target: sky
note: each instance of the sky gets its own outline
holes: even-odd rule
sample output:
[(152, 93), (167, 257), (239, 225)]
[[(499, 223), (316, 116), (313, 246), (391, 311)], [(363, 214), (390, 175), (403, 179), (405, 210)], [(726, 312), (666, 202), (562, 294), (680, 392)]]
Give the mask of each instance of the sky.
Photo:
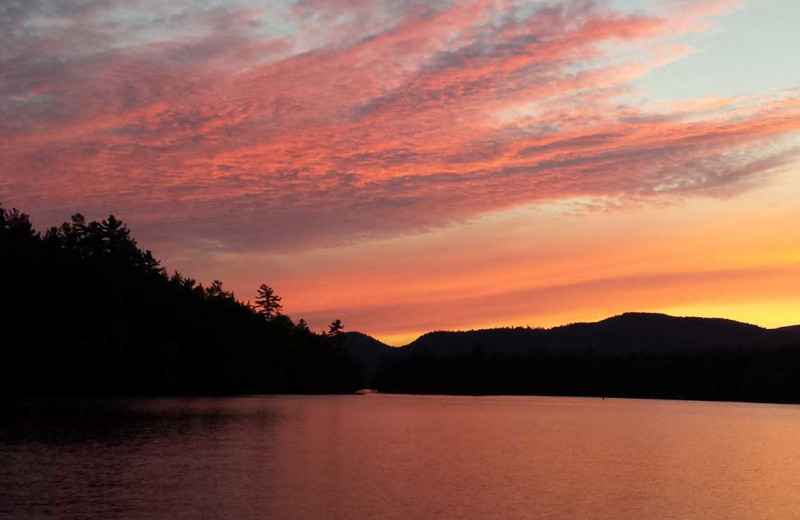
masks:
[(38, 229), (60, 223), (78, 211), (93, 219), (113, 214), (127, 222), (142, 247), (152, 250), (163, 266), (206, 283), (218, 278), (242, 300), (254, 299), (258, 284), (268, 283), (283, 297), (285, 313), (320, 330), (333, 319), (392, 344), (403, 345), (426, 331), (506, 326), (547, 326), (600, 319), (630, 310), (722, 317), (773, 327), (800, 323), (800, 65), (799, 3), (794, 0), (451, 0), (240, 0), (236, 1), (6, 0), (0, 3), (0, 203), (28, 212)]

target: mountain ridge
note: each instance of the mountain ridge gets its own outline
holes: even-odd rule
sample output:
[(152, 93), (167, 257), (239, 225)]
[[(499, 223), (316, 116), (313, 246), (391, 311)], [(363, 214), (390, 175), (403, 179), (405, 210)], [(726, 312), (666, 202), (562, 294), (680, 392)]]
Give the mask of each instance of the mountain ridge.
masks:
[(361, 362), (368, 387), (391, 393), (471, 395), (557, 395), (800, 403), (800, 386), (796, 380), (800, 369), (800, 325), (772, 329), (721, 318), (676, 317), (663, 314), (631, 312), (590, 323), (575, 323), (547, 329), (516, 327), (462, 331), (436, 331), (424, 334), (404, 347), (391, 347), (363, 334), (353, 333), (345, 338), (344, 345), (351, 357)]
[(637, 311), (629, 311), (596, 321), (578, 321), (550, 327), (529, 327), (517, 326), (471, 329), (437, 330), (426, 332), (407, 344), (398, 346), (390, 345), (368, 334), (357, 331), (346, 332), (346, 336), (356, 335), (365, 337), (383, 347), (391, 349), (403, 349), (420, 343), (424, 338), (439, 335), (452, 335), (524, 330), (529, 331), (547, 332), (577, 327), (616, 323), (634, 318), (676, 320), (701, 322), (711, 324), (725, 324), (751, 330), (765, 331), (770, 334), (797, 336), (800, 340), (800, 324), (770, 328), (726, 318), (687, 316), (676, 316), (663, 313), (656, 313)]
[(475, 354), (518, 358), (522, 360), (543, 356), (564, 355), (580, 358), (597, 356), (614, 357), (643, 355), (658, 356), (683, 352), (695, 355), (707, 352), (725, 352), (732, 353), (742, 350), (800, 346), (800, 325), (770, 329), (751, 324), (723, 318), (685, 317), (659, 313), (627, 312), (594, 322), (578, 322), (547, 328), (513, 327), (448, 331), (431, 331), (400, 347), (390, 346), (371, 336), (357, 332), (346, 333), (343, 344), (349, 355), (362, 364), (367, 382), (373, 381), (382, 368), (418, 356), (432, 356), (450, 360)]

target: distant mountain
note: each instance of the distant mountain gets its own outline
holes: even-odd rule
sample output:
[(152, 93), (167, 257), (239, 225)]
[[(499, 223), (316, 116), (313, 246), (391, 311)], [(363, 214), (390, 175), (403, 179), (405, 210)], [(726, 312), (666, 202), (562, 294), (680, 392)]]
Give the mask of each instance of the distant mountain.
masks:
[(491, 329), (456, 332), (436, 332), (423, 335), (405, 348), (414, 349), (433, 349), (443, 354), (454, 354), (476, 346), (487, 350), (507, 353), (531, 349), (564, 352), (591, 350), (601, 353), (660, 352), (681, 349), (693, 350), (715, 348), (731, 348), (761, 345), (774, 345), (783, 341), (800, 341), (800, 327), (771, 330), (731, 320), (687, 317), (674, 317), (663, 314), (641, 313), (627, 313), (593, 323), (578, 323), (547, 329), (513, 328)]
[(389, 346), (370, 336), (359, 332), (346, 332), (344, 336), (343, 346), (347, 354), (352, 358), (360, 362), (365, 375), (368, 381), (372, 378), (383, 361), (397, 351), (397, 348)]
[(772, 340), (777, 343), (797, 343), (800, 338), (800, 325), (796, 325), (794, 326), (788, 326), (770, 330), (769, 334)]
[(795, 378), (800, 371), (800, 326), (769, 329), (725, 319), (682, 317), (648, 313), (627, 313), (593, 323), (577, 323), (548, 329), (506, 328), (450, 332), (430, 332), (403, 347), (390, 347), (368, 336), (351, 332), (345, 339), (345, 348), (365, 369), (367, 385), (383, 391), (417, 393), (480, 394), (601, 395), (643, 397), (800, 402), (800, 388)]
[(571, 324), (552, 328), (503, 328), (462, 331), (439, 331), (427, 333), (404, 347), (391, 347), (369, 336), (359, 333), (349, 333), (345, 344), (354, 358), (367, 360), (371, 365), (384, 354), (399, 351), (407, 352), (428, 349), (443, 355), (455, 355), (478, 346), (489, 352), (511, 353), (528, 350), (549, 350), (555, 352), (582, 352), (588, 349), (600, 353), (620, 354), (642, 352), (648, 353), (678, 350), (699, 350), (761, 346), (778, 346), (782, 344), (800, 343), (800, 325), (773, 329), (768, 329), (745, 323), (719, 318), (676, 317), (665, 314), (630, 312), (596, 322)]

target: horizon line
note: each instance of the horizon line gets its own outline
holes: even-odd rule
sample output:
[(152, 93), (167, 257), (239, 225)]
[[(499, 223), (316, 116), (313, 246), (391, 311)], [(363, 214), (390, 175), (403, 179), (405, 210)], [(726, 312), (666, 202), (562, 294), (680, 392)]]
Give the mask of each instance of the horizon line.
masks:
[[(637, 315), (660, 316), (677, 319), (687, 319), (720, 320), (759, 328), (768, 331), (772, 331), (794, 327), (800, 327), (800, 322), (793, 324), (774, 327), (768, 327), (750, 322), (717, 316), (677, 315), (664, 312), (632, 311), (626, 311), (612, 315), (596, 320), (582, 320), (564, 323), (547, 327), (547, 326), (513, 325), (470, 328), (434, 329), (422, 333), (418, 333), (414, 339), (403, 344), (390, 343), (380, 339), (376, 336), (362, 331), (354, 330), (346, 332), (346, 334), (360, 334), (368, 337), (388, 347), (395, 348), (402, 348), (407, 347), (428, 334), (441, 333), (460, 333), (488, 331), (507, 329), (518, 329), (541, 330), (547, 331), (575, 325), (588, 324), (594, 324), (628, 315)], [(412, 335), (398, 334), (388, 336), (403, 337)]]

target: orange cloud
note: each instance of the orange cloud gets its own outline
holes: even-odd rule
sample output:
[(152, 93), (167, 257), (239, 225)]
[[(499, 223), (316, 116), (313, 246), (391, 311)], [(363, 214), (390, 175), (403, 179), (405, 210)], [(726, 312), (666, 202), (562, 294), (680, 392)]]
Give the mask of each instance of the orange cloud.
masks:
[[(694, 50), (674, 42), (674, 36), (707, 29), (716, 16), (743, 6), (741, 2), (665, 3), (659, 12), (631, 14), (618, 11), (601, 2), (458, 1), (429, 8), (404, 2), (312, 1), (260, 10), (243, 0), (227, 8), (209, 9), (181, 1), (169, 6), (147, 1), (134, 4), (110, 1), (34, 5), (0, 12), (0, 160), (0, 201), (23, 208), (48, 225), (78, 210), (93, 216), (113, 212), (131, 222), (141, 241), (181, 259), (199, 254), (201, 271), (213, 264), (220, 251), (233, 255), (287, 254), (423, 233), (527, 205), (543, 207), (565, 201), (655, 207), (691, 196), (726, 197), (764, 184), (773, 173), (797, 161), (800, 97), (796, 91), (731, 99), (709, 98), (671, 102), (640, 100), (632, 83), (650, 70), (681, 59)], [(496, 246), (507, 255), (480, 293), (468, 291), (482, 266), (470, 266), (453, 276), (434, 270), (426, 287), (432, 303), (447, 294), (474, 299), (503, 291), (531, 268), (507, 256), (515, 252)], [(368, 313), (392, 316), (394, 306), (376, 307), (379, 297), (405, 298), (404, 285), (379, 268), (372, 283), (390, 281), (367, 302)], [(662, 271), (630, 277), (658, 286), (686, 279), (679, 265), (666, 265)], [(574, 281), (563, 279), (548, 294), (573, 295), (575, 284), (593, 284), (599, 295), (605, 279)], [(299, 307), (313, 313), (333, 312), (337, 304), (311, 306), (302, 300)], [(609, 272), (609, 281), (621, 288), (629, 278)], [(461, 247), (479, 247), (480, 237), (463, 237)], [(351, 273), (349, 284), (374, 274)], [(309, 274), (300, 291), (320, 280)], [(424, 314), (435, 317), (437, 302)]]

